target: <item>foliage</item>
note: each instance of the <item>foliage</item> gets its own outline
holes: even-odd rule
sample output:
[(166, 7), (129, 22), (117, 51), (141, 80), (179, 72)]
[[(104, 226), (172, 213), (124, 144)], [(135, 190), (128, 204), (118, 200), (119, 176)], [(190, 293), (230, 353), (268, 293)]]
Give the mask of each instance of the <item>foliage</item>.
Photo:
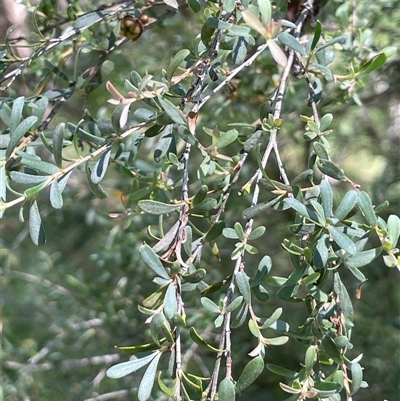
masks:
[[(108, 214), (116, 223), (103, 250), (97, 244), (97, 258), (104, 257), (102, 267), (109, 261), (124, 270), (125, 280), (114, 287), (127, 295), (107, 294), (111, 272), (104, 271), (92, 281), (83, 270), (65, 276), (68, 286), (80, 288), (82, 300), (67, 303), (66, 310), (73, 316), (90, 293), (99, 293), (99, 303), (88, 307), (86, 337), (92, 337), (101, 309), (109, 331), (116, 322), (126, 325), (126, 333), (146, 327), (129, 345), (116, 348), (131, 357), (121, 362), (116, 354), (105, 355), (96, 362), (108, 366), (107, 377), (117, 379), (134, 373), (139, 401), (150, 399), (231, 400), (251, 386), (267, 370), (282, 377), (279, 384), (290, 400), (313, 399), (348, 400), (368, 384), (363, 379), (362, 357), (352, 339), (357, 323), (350, 288), (353, 277), (358, 280), (357, 299), (367, 278), (362, 269), (380, 257), (387, 268), (400, 267), (397, 245), (400, 233), (400, 218), (394, 213), (385, 214), (390, 203), (383, 199), (378, 205), (353, 177), (353, 170), (343, 171), (335, 157), (336, 115), (340, 104), (361, 103), (368, 80), (396, 56), (390, 41), (380, 48), (374, 43), (374, 30), (367, 28), (369, 13), (347, 1), (325, 5), (319, 0), (309, 0), (294, 10), (295, 2), (265, 0), (208, 2), (168, 0), (144, 3), (130, 1), (109, 6), (71, 2), (65, 11), (54, 1), (42, 1), (35, 7), (26, 2), (34, 29), (26, 40), (32, 53), (21, 59), (17, 50), (23, 40), (8, 32), (0, 64), (4, 92), (0, 107), (2, 122), (0, 180), (1, 214), (3, 218), (19, 206), (19, 221), (27, 219), (30, 237), (35, 245), (45, 245), (49, 205), (57, 211), (72, 207), (79, 190), (74, 180), (90, 189), (94, 197), (105, 200), (111, 191), (120, 193), (120, 211)], [(132, 41), (143, 43), (147, 64), (130, 71), (118, 68), (117, 60), (128, 61), (121, 49)], [(297, 341), (301, 362), (296, 366), (282, 366), (278, 358), (270, 359), (268, 347), (284, 347), (289, 340)], [(124, 303), (134, 285), (150, 293), (141, 293), (141, 320), (131, 311), (133, 301)], [(168, 19), (180, 13), (181, 37), (163, 39), (163, 29), (170, 27)], [(307, 151), (306, 164), (287, 149), (298, 145)], [(295, 303), (301, 312), (302, 323), (284, 313)], [(274, 249), (264, 245), (279, 241), (285, 253), (275, 260)], [(53, 298), (62, 304), (60, 294), (73, 298), (68, 288), (58, 287)], [(241, 341), (251, 344), (246, 362), (242, 362)], [(7, 274), (12, 277), (12, 254), (5, 252)], [(284, 234), (270, 222), (280, 221), (288, 226)], [(285, 266), (280, 275), (271, 274), (275, 264)], [(263, 305), (274, 297), (278, 305), (269, 309)], [(96, 348), (89, 348), (89, 362), (96, 359)], [(356, 162), (360, 143), (349, 157)], [(21, 272), (23, 278), (35, 281), (33, 276)], [(70, 103), (73, 112), (61, 114)], [(75, 362), (68, 360), (62, 366), (67, 369)], [(63, 234), (50, 235), (49, 243)], [(31, 355), (35, 363), (43, 356)], [(58, 329), (69, 324), (60, 320)], [(17, 92), (23, 84), (25, 96)], [(20, 365), (7, 364), (10, 370)], [(161, 43), (151, 43), (155, 36)]]

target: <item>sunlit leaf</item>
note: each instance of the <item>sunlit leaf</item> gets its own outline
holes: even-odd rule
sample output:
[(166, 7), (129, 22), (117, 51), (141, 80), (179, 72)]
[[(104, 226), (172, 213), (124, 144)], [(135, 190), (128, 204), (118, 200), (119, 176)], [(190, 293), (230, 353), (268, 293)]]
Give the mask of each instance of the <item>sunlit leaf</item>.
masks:
[(138, 391), (138, 401), (146, 401), (150, 397), (151, 393), (153, 387), (159, 361), (162, 354), (158, 352), (150, 363), (145, 372), (140, 383)]
[(135, 372), (142, 367), (150, 363), (156, 356), (161, 355), (160, 351), (157, 351), (141, 358), (133, 359), (129, 361), (120, 363), (108, 369), (106, 372), (107, 377), (117, 379), (115, 378), (120, 378), (125, 376), (131, 373)]

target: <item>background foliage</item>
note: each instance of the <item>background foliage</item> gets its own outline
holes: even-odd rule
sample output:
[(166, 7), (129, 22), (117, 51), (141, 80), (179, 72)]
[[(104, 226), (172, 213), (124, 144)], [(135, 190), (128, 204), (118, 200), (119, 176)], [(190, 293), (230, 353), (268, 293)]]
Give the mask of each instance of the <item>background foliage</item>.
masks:
[[(168, 358), (182, 349), (182, 369), (186, 374), (210, 378), (217, 354), (208, 348), (231, 347), (232, 368), (223, 354), (219, 383), (226, 377), (219, 396), (228, 399), (235, 381), (237, 390), (257, 377), (258, 379), (236, 397), (299, 399), (302, 388), (314, 392), (303, 396), (349, 400), (362, 354), (363, 379), (370, 387), (361, 389), (352, 398), (360, 400), (397, 399), (399, 394), (399, 318), (398, 270), (386, 266), (394, 266), (399, 207), (399, 54), (392, 47), (399, 47), (399, 1), (308, 1), (304, 7), (286, 1), (271, 2), (273, 20), (292, 19), (299, 29), (295, 45), (292, 39), (277, 34), (292, 27), (269, 25), (269, 1), (199, 3), (193, 0), (174, 8), (175, 3), (22, 2), (26, 6), (25, 33), (5, 32), (1, 52), (1, 136), (0, 150), (2, 212), (2, 395), (7, 400), (52, 400), (55, 399), (107, 400), (146, 398), (146, 389), (152, 389), (151, 377), (139, 392), (145, 368), (117, 380), (106, 377), (106, 370), (115, 365), (114, 376), (121, 375), (121, 363), (130, 358), (113, 347), (135, 346), (161, 340), (163, 355), (157, 368), (163, 371), (164, 384), (184, 396), (183, 387), (174, 387), (174, 374), (168, 376)], [(278, 346), (259, 347), (251, 356), (260, 339), (255, 319), (248, 319), (224, 336), (221, 323), (229, 314), (223, 314), (216, 325), (220, 305), (229, 292), (228, 285), (238, 284), (234, 294), (237, 303), (250, 304), (254, 314), (265, 320), (282, 307), (278, 332), (271, 329), (261, 332), (270, 341), (286, 343)], [(311, 58), (307, 75), (295, 60), (280, 106), (274, 95), (281, 84), (286, 57), (294, 57), (293, 49), (304, 51), (303, 62), (308, 63), (308, 50), (347, 34), (326, 49), (325, 57), (334, 56), (332, 64)], [(143, 241), (152, 246), (178, 221), (190, 220), (193, 244), (171, 242), (161, 268)], [(351, 227), (369, 233), (367, 244), (360, 233), (345, 241), (333, 228), (329, 233), (335, 241), (327, 243), (321, 239), (318, 249), (326, 249), (330, 257), (323, 263), (315, 261), (317, 243), (330, 227)], [(256, 185), (247, 185), (259, 167), (258, 160), (276, 133), (278, 146), (267, 161), (258, 199)], [(135, 21), (124, 17), (120, 7), (137, 18), (143, 16), (144, 33), (135, 42), (121, 35), (121, 25)], [(340, 216), (344, 224), (327, 219), (337, 217), (337, 208), (346, 193), (361, 195), (355, 216)], [(138, 304), (166, 316), (171, 330), (145, 323), (147, 317), (138, 310)], [(121, 96), (130, 101), (129, 90), (140, 94), (140, 89), (149, 98), (132, 103), (128, 120), (122, 116)], [(258, 370), (260, 355), (267, 363), (300, 373), (298, 377), (276, 375), (277, 368)], [(205, 238), (226, 195), (229, 197), (221, 218), (226, 224)], [(376, 253), (362, 254), (368, 265), (347, 259), (355, 244)], [(195, 388), (201, 383), (191, 375), (181, 382), (192, 399), (201, 399)], [(273, 277), (290, 277), (294, 285), (308, 279), (298, 293), (284, 292), (285, 283)], [(248, 208), (280, 196), (279, 211), (263, 206), (259, 214)], [(248, 286), (258, 270), (263, 288), (249, 298)], [(178, 288), (152, 303), (147, 297), (160, 287)], [(343, 355), (348, 359), (349, 391), (346, 391), (346, 375), (329, 376), (337, 366), (344, 373)], [(332, 283), (338, 270), (354, 309), (342, 299), (341, 285)], [(150, 397), (161, 400), (173, 398), (162, 392), (156, 382)], [(207, 294), (206, 287), (227, 278), (227, 285)], [(308, 211), (319, 212), (312, 195), (325, 213), (325, 224)], [(68, 166), (76, 166), (63, 190), (60, 187)], [(122, 32), (134, 39), (142, 29), (125, 27)], [(308, 168), (314, 168), (303, 180), (293, 183), (295, 176)], [(304, 198), (298, 189), (310, 186), (326, 195), (310, 191)], [(254, 228), (263, 226), (249, 243), (245, 239)], [(309, 155), (333, 161), (324, 166)], [(233, 79), (229, 73), (241, 66), (244, 68)], [(321, 310), (337, 312), (324, 320)], [(194, 277), (185, 277), (188, 260)], [(99, 149), (109, 158), (91, 157)], [(347, 337), (354, 346), (337, 345)], [(300, 326), (316, 321), (313, 331)], [(167, 148), (159, 140), (174, 138)], [(167, 152), (157, 159), (157, 146)], [(247, 244), (247, 252), (231, 254)], [(288, 227), (305, 230), (300, 236)], [(207, 345), (190, 330), (193, 326)], [(186, 284), (180, 301), (181, 281)], [(48, 241), (44, 244), (42, 221)], [(247, 364), (247, 378), (240, 375)], [(259, 301), (269, 293), (268, 303)], [(355, 323), (350, 335), (349, 320)], [(317, 44), (318, 25), (322, 33)]]

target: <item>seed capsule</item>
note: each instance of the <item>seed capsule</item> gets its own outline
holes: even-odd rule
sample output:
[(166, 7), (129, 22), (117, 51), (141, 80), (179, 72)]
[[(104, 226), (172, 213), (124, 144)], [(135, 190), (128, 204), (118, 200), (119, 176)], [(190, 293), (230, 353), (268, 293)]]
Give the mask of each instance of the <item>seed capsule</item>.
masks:
[(132, 16), (128, 15), (121, 18), (120, 23), (120, 30), (122, 35), (133, 41), (135, 41), (139, 39), (143, 32), (143, 27), (141, 22), (137, 19)]

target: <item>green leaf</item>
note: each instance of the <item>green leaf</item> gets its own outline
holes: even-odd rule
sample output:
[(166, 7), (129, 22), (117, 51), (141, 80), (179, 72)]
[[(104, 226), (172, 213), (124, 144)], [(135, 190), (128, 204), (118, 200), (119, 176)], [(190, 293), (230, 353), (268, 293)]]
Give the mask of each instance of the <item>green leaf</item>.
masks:
[(280, 306), (279, 308), (277, 308), (269, 318), (265, 319), (260, 319), (260, 324), (261, 324), (260, 328), (261, 330), (269, 328), (277, 321), (282, 314), (283, 310)]
[(263, 286), (261, 285), (257, 285), (259, 286), (254, 286), (252, 287), (252, 291), (256, 297), (260, 302), (267, 302), (270, 298), (270, 296), (267, 289)]
[(369, 196), (366, 192), (362, 191), (358, 194), (358, 203), (361, 211), (364, 216), (367, 220), (369, 224), (370, 224), (374, 227), (376, 227), (377, 223), (376, 216), (373, 207), (372, 202)]
[(389, 239), (393, 247), (396, 247), (399, 238), (400, 232), (400, 218), (396, 215), (390, 215), (387, 222), (387, 231)]
[(54, 131), (52, 141), (52, 145), (53, 153), (56, 165), (60, 168), (62, 167), (62, 159), (63, 137), (63, 133), (65, 128), (65, 124), (63, 123), (59, 123), (56, 127)]
[(327, 151), (325, 147), (319, 142), (315, 142), (314, 141), (313, 146), (314, 151), (320, 159), (329, 159), (329, 156)]
[(131, 373), (135, 372), (142, 367), (148, 364), (157, 356), (161, 355), (160, 351), (157, 351), (141, 358), (133, 359), (129, 361), (120, 363), (109, 368), (106, 372), (107, 377), (114, 379), (123, 377)]
[(191, 273), (182, 275), (183, 280), (188, 283), (197, 283), (201, 281), (206, 275), (206, 270), (201, 268)]
[(379, 53), (360, 66), (360, 73), (365, 74), (369, 73), (379, 68), (383, 65), (384, 65), (387, 60), (387, 55), (383, 53)]
[(108, 14), (100, 11), (96, 11), (96, 12), (89, 13), (84, 15), (80, 17), (74, 21), (73, 26), (76, 29), (80, 29), (81, 31), (84, 27), (85, 29), (107, 17)]
[(207, 24), (212, 27), (216, 29), (220, 29), (222, 30), (227, 29), (229, 30), (232, 26), (232, 24), (226, 22), (218, 18), (214, 17), (211, 17), (207, 19)]
[(328, 41), (325, 43), (318, 46), (317, 45), (316, 52), (318, 52), (321, 50), (333, 45), (337, 43), (343, 43), (347, 40), (348, 36), (349, 35), (341, 35), (329, 41)]
[(357, 268), (366, 266), (367, 265), (371, 262), (377, 257), (379, 256), (382, 251), (382, 247), (378, 247), (378, 248), (371, 249), (366, 251), (359, 252), (354, 255), (349, 257), (344, 260), (345, 264), (349, 267)]
[(205, 348), (214, 352), (221, 352), (224, 350), (221, 350), (209, 344), (204, 340), (202, 338), (197, 332), (195, 328), (194, 327), (190, 327), (189, 332), (191, 339), (197, 344)]
[(271, 256), (265, 255), (261, 260), (258, 266), (257, 271), (255, 276), (251, 281), (251, 287), (254, 287), (258, 285), (263, 281), (265, 277), (269, 272), (272, 266), (272, 261), (270, 257)]
[(146, 401), (150, 396), (153, 387), (159, 361), (162, 354), (158, 353), (151, 362), (147, 368), (142, 378), (138, 391), (138, 401)]
[(251, 28), (253, 29), (259, 33), (264, 37), (265, 33), (266, 33), (266, 29), (257, 17), (249, 10), (246, 9), (241, 11), (244, 22)]
[(243, 302), (238, 312), (232, 322), (231, 327), (232, 328), (237, 328), (241, 326), (246, 320), (249, 308), (247, 304)]
[(333, 208), (333, 194), (332, 189), (328, 181), (326, 180), (322, 180), (321, 185), (321, 195), (322, 205), (324, 212), (325, 216), (329, 218), (330, 217), (332, 216)]
[(186, 125), (186, 119), (184, 115), (180, 109), (171, 102), (165, 98), (159, 97), (158, 99), (159, 101), (161, 106), (170, 118), (176, 123), (182, 125)]
[(244, 241), (245, 237), (245, 234), (243, 229), (240, 223), (238, 222), (237, 221), (234, 225), (234, 229), (237, 236), (241, 241)]
[(167, 153), (170, 147), (173, 140), (173, 124), (169, 124), (165, 126), (166, 127), (162, 130), (162, 134), (159, 140), (156, 145), (154, 152), (154, 158), (155, 162), (159, 163)]
[(346, 181), (347, 179), (342, 169), (341, 169), (332, 162), (330, 160), (324, 159), (319, 159), (317, 162), (317, 166), (318, 168), (322, 173), (327, 175), (337, 180), (342, 181)]
[(312, 370), (315, 362), (316, 362), (317, 358), (317, 353), (316, 349), (314, 345), (310, 345), (307, 350), (306, 352), (305, 359), (305, 368), (308, 375)]
[(164, 312), (166, 317), (171, 320), (173, 317), (176, 312), (177, 314), (177, 308), (176, 289), (175, 285), (173, 282), (168, 285), (164, 300)]
[(28, 185), (31, 184), (36, 184), (40, 183), (49, 179), (49, 175), (38, 175), (28, 174), (17, 171), (11, 171), (10, 173), (10, 177), (12, 181), (16, 183)]
[(29, 230), (31, 238), (34, 244), (38, 246), (43, 245), (46, 241), (46, 237), (43, 225), (41, 219), (39, 210), (36, 201), (34, 201), (31, 206), (29, 212)]
[(278, 40), (279, 38), (280, 42), (297, 52), (301, 54), (302, 56), (306, 56), (307, 54), (304, 48), (293, 36), (286, 32), (282, 32), (278, 35)]
[(270, 345), (277, 346), (286, 344), (289, 339), (289, 337), (287, 336), (278, 336), (280, 337), (268, 338), (263, 338), (262, 341), (265, 345)]
[(197, 0), (187, 0), (187, 2), (189, 6), (192, 10), (192, 11), (196, 13), (200, 11), (201, 9), (201, 5), (199, 1)]
[(278, 375), (290, 378), (295, 378), (298, 374), (297, 372), (289, 370), (285, 368), (278, 366), (274, 364), (266, 364), (266, 368), (270, 371)]
[(270, 24), (271, 18), (271, 5), (270, 0), (257, 0), (258, 5), (258, 9), (261, 15), (261, 20), (264, 27), (268, 26)]
[(41, 191), (49, 185), (50, 181), (50, 179), (48, 179), (40, 184), (30, 188), (24, 191), (24, 195), (25, 199), (30, 199), (37, 196)]
[(230, 144), (236, 140), (238, 136), (238, 132), (236, 129), (232, 129), (221, 135), (216, 144), (217, 148), (220, 149)]
[(323, 337), (322, 341), (322, 345), (324, 349), (325, 352), (329, 358), (333, 359), (334, 362), (338, 364), (342, 364), (343, 363), (342, 356), (340, 352), (336, 346), (332, 338), (327, 335)]
[(358, 192), (354, 190), (349, 190), (344, 196), (342, 200), (336, 210), (334, 214), (334, 218), (336, 218), (341, 221), (342, 220), (352, 211), (355, 206), (358, 199)]
[(313, 388), (312, 386), (311, 390), (316, 390), (319, 397), (326, 398), (338, 393), (341, 389), (341, 386), (337, 383), (325, 381), (321, 381), (319, 382), (315, 382)]
[(207, 233), (205, 237), (205, 241), (208, 242), (214, 241), (217, 238), (222, 234), (224, 229), (225, 229), (225, 221), (219, 221), (213, 225)]
[(171, 213), (175, 211), (179, 208), (179, 205), (173, 205), (151, 200), (141, 200), (137, 203), (140, 208), (140, 209), (147, 213), (155, 215), (160, 215), (167, 214)]
[(238, 287), (239, 291), (243, 297), (246, 303), (249, 304), (251, 303), (251, 293), (250, 289), (249, 280), (245, 272), (243, 271), (239, 271), (236, 276), (236, 283)]
[(317, 243), (314, 254), (313, 255), (313, 261), (316, 268), (321, 269), (326, 265), (328, 258), (330, 244), (329, 243), (329, 236), (325, 233), (317, 242)]
[[(173, 57), (167, 69), (167, 78), (170, 82), (176, 70), (179, 66), (190, 53), (190, 50), (186, 49), (182, 49)], [(199, 5), (199, 9), (198, 12), (200, 9), (200, 4), (197, 5)]]
[(34, 158), (30, 157), (24, 152), (17, 151), (17, 155), (22, 157), (21, 161), (21, 165), (22, 164), (40, 172), (47, 174), (55, 174), (59, 172), (60, 171), (58, 167), (51, 163), (46, 162), (41, 160), (38, 158)]
[(91, 181), (95, 184), (99, 184), (104, 177), (106, 173), (108, 166), (109, 161), (111, 154), (111, 147), (107, 148), (95, 165), (92, 171), (91, 176)]
[(13, 151), (20, 141), (36, 122), (39, 119), (35, 116), (30, 116), (23, 120), (12, 132), (10, 127), (10, 141), (8, 144), (6, 152), (6, 157), (9, 157)]
[(225, 378), (220, 382), (218, 389), (218, 397), (219, 401), (235, 401), (236, 394), (235, 391), (235, 386), (231, 379)]
[(263, 226), (259, 226), (251, 232), (248, 238), (248, 240), (254, 240), (261, 237), (265, 232), (266, 228)]
[(61, 209), (63, 205), (63, 200), (61, 191), (57, 180), (54, 180), (51, 186), (50, 191), (50, 201), (53, 208), (57, 209)]
[(237, 239), (239, 238), (235, 230), (231, 228), (224, 228), (222, 232), (222, 233), (225, 238), (232, 239)]
[(236, 384), (236, 392), (239, 393), (252, 384), (262, 372), (264, 368), (264, 361), (261, 356), (257, 356), (246, 364)]
[(284, 203), (288, 205), (295, 210), (302, 216), (307, 218), (312, 221), (318, 224), (320, 224), (320, 220), (316, 214), (315, 212), (308, 208), (302, 203), (296, 199), (294, 198), (286, 198), (285, 200), (284, 198)]
[(13, 134), (19, 124), (22, 117), (22, 113), (24, 105), (25, 100), (26, 99), (22, 96), (15, 99), (12, 106), (10, 118), (9, 123), (9, 127), (11, 134)]
[(333, 120), (333, 115), (329, 113), (327, 114), (326, 114), (321, 118), (320, 125), (320, 129), (321, 131), (325, 131), (331, 124)]
[(220, 314), (220, 309), (213, 301), (206, 297), (202, 297), (200, 300), (201, 303), (204, 307), (205, 308), (212, 313), (215, 313)]
[(352, 396), (354, 394), (360, 389), (362, 381), (363, 376), (363, 372), (361, 366), (358, 362), (354, 362), (352, 363), (351, 364), (351, 392)]
[(236, 309), (242, 304), (243, 300), (243, 296), (237, 296), (225, 309), (227, 313), (233, 312)]
[(322, 29), (322, 25), (320, 21), (318, 19), (315, 26), (315, 28), (312, 43), (310, 49), (312, 51), (314, 50), (320, 38)]
[(245, 209), (242, 214), (243, 219), (248, 220), (249, 220), (255, 217), (267, 209), (272, 207), (278, 203), (283, 197), (284, 196), (281, 196), (266, 202), (260, 203), (256, 205)]
[(246, 38), (242, 36), (238, 36), (235, 40), (233, 47), (232, 57), (233, 61), (236, 65), (240, 65), (243, 64), (246, 58), (247, 54), (247, 48), (249, 43), (248, 42)]
[(353, 241), (346, 235), (335, 227), (333, 226), (328, 226), (328, 230), (331, 236), (338, 246), (343, 249), (350, 253), (351, 255), (355, 255), (357, 253), (357, 249)]
[(350, 322), (352, 322), (354, 317), (354, 311), (352, 303), (347, 291), (346, 287), (345, 287), (340, 278), (339, 273), (336, 272), (334, 275), (334, 289), (337, 294), (338, 294), (340, 302), (340, 306), (343, 313), (346, 318), (346, 319), (350, 319)]
[(319, 302), (323, 302), (324, 303), (328, 301), (328, 295), (315, 285), (308, 285), (307, 288), (310, 294), (313, 298)]
[(169, 280), (170, 278), (167, 272), (159, 259), (157, 255), (149, 245), (145, 244), (143, 244), (139, 249), (139, 251), (143, 260), (149, 268), (153, 270), (158, 276), (166, 279)]

